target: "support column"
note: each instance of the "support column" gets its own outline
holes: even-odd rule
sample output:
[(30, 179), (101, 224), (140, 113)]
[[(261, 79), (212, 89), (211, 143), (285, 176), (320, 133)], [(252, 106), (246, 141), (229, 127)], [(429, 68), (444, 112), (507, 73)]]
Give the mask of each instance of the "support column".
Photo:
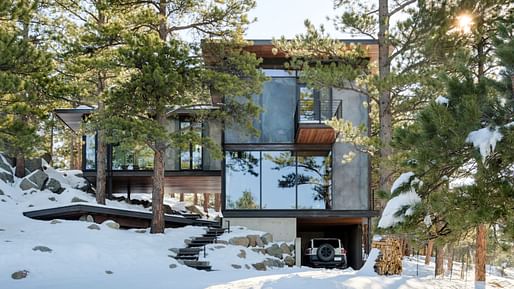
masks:
[(302, 252), (301, 243), (301, 238), (297, 237), (295, 240), (295, 257), (296, 265), (297, 267), (301, 267)]
[(210, 194), (208, 193), (204, 193), (203, 196), (203, 206), (204, 212), (208, 212), (209, 204), (209, 198)]
[(221, 210), (221, 197), (220, 193), (216, 193), (214, 194), (215, 200), (215, 210), (218, 212), (222, 211)]
[(184, 202), (184, 193), (180, 193), (180, 197), (179, 200), (180, 202)]
[(193, 203), (195, 206), (198, 205), (198, 197), (197, 193), (194, 193)]

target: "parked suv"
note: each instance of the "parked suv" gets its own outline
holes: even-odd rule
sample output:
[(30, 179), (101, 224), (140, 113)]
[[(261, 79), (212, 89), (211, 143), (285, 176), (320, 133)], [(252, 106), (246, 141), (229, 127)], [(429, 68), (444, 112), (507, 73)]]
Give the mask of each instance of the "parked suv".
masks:
[(305, 254), (306, 260), (310, 265), (314, 267), (337, 268), (346, 268), (347, 266), (346, 251), (343, 247), (340, 239), (334, 238), (316, 238), (310, 240), (307, 247)]

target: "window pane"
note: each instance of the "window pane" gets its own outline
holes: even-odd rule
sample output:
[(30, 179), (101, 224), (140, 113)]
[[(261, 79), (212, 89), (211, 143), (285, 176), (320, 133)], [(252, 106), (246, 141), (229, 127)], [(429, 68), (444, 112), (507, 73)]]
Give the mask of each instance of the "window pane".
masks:
[(309, 153), (299, 152), (298, 155), (298, 174), (297, 178), (298, 188), (298, 209), (331, 209), (331, 160), (330, 155), (325, 156), (315, 155), (309, 155)]
[(114, 170), (153, 170), (153, 163), (154, 153), (152, 149), (145, 145), (135, 145), (127, 147), (115, 146), (113, 147), (112, 168)]
[(262, 205), (263, 209), (295, 209), (296, 205), (295, 172), (296, 172), (295, 164), (296, 165), (295, 157), (289, 152), (269, 151), (271, 152), (262, 152)]
[(225, 185), (226, 195), (226, 209), (258, 209), (260, 205), (260, 161), (260, 152), (227, 152), (226, 155), (225, 175), (226, 181)]
[(294, 117), (296, 102), (296, 78), (277, 78), (269, 81), (264, 85), (262, 101), (262, 107), (264, 111), (261, 115), (261, 120), (262, 124), (261, 129), (261, 143), (292, 143), (294, 140), (294, 133), (295, 121)]
[(85, 156), (86, 160), (85, 169), (88, 170), (92, 170), (96, 169), (96, 140), (95, 135), (86, 135), (85, 146), (86, 146), (85, 151)]

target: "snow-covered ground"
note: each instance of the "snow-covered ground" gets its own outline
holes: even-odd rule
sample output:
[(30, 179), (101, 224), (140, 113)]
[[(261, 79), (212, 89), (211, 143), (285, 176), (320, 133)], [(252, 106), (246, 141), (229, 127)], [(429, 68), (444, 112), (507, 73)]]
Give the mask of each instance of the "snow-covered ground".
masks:
[[(472, 271), (468, 272), (467, 281), (459, 280), (455, 272), (452, 281), (447, 277), (441, 281), (432, 278), (433, 266), (424, 267), (422, 259), (411, 258), (404, 261), (405, 268), (403, 276), (376, 276), (369, 262), (361, 271), (300, 268), (275, 268), (259, 272), (249, 265), (269, 257), (240, 246), (215, 244), (208, 246), (206, 260), (210, 261), (215, 271), (210, 272), (198, 271), (180, 264), (170, 256), (175, 254), (168, 249), (185, 247), (184, 239), (201, 235), (205, 229), (198, 227), (189, 227), (166, 230), (164, 234), (149, 234), (148, 230), (115, 230), (104, 224), (98, 224), (99, 229), (91, 229), (92, 223), (81, 221), (40, 221), (27, 218), (22, 215), (23, 211), (67, 204), (75, 197), (94, 203), (93, 197), (77, 189), (73, 189), (82, 180), (74, 176), (75, 172), (64, 175), (60, 172), (46, 170), (48, 174), (60, 180), (66, 190), (59, 195), (48, 191), (22, 191), (19, 187), (20, 180), (16, 178), (14, 183), (0, 182), (0, 288), (46, 289), (133, 288), (170, 288), (193, 289), (208, 288), (212, 289), (231, 288), (362, 288), (371, 289), (394, 288), (472, 288)], [(508, 271), (508, 277), (504, 278), (488, 275), (489, 288), (514, 288), (514, 271)], [(220, 238), (227, 240), (234, 236), (262, 233), (233, 227), (233, 232)], [(112, 201), (108, 205), (140, 210), (143, 207)], [(22, 279), (14, 280), (11, 275), (22, 270), (28, 271), (28, 275)], [(237, 257), (241, 250), (245, 250), (245, 258)], [(419, 277), (416, 277), (416, 264), (419, 264)], [(240, 265), (241, 269), (232, 268), (232, 264)], [(455, 271), (460, 270), (457, 263)]]

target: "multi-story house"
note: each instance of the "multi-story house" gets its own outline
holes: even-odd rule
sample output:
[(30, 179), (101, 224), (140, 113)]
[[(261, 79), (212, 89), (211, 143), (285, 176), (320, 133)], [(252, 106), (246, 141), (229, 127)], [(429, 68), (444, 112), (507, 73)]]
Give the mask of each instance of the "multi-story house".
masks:
[[(247, 49), (263, 59), (261, 68), (270, 79), (263, 84), (262, 94), (253, 99), (263, 110), (253, 123), (260, 132), (259, 136), (250, 134), (236, 125), (226, 125), (213, 121), (194, 123), (187, 118), (195, 108), (186, 109), (177, 112), (181, 117), (169, 121), (169, 130), (190, 129), (215, 139), (222, 146), (225, 156), (223, 160), (213, 159), (208, 150), (194, 144), (184, 151), (170, 149), (167, 154), (166, 165), (166, 194), (201, 194), (205, 199), (210, 197), (223, 213), (224, 222), (272, 233), (276, 240), (291, 241), (301, 237), (302, 250), (309, 239), (317, 237), (336, 237), (341, 239), (347, 251), (348, 263), (355, 268), (362, 266), (363, 252), (369, 251), (371, 218), (376, 215), (370, 185), (370, 161), (367, 154), (357, 151), (352, 145), (338, 142), (336, 132), (324, 122), (334, 117), (349, 120), (355, 125), (369, 125), (369, 112), (367, 96), (356, 91), (330, 88), (319, 90), (314, 90), (299, 82), (298, 72), (284, 69), (285, 55), (272, 53), (271, 40), (257, 40)], [(108, 193), (118, 193), (151, 192), (152, 162), (153, 153), (147, 148), (135, 148), (131, 151), (121, 151), (117, 146), (108, 146)], [(83, 163), (84, 175), (94, 183), (96, 174), (95, 167), (95, 136), (84, 136)], [(70, 110), (57, 110), (56, 114), (73, 129), (78, 128), (85, 114), (91, 113), (90, 109), (74, 109)], [(370, 61), (376, 60), (376, 43), (369, 40), (351, 40), (368, 47)], [(351, 162), (344, 162), (343, 157), (352, 151), (356, 154)]]

